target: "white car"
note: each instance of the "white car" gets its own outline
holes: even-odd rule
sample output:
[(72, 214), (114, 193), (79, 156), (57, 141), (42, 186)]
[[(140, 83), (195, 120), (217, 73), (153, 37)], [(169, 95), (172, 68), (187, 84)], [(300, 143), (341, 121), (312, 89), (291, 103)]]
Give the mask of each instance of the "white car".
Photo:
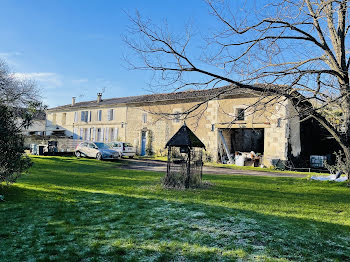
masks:
[(78, 157), (90, 157), (95, 158), (99, 160), (105, 159), (116, 160), (114, 159), (119, 159), (121, 156), (120, 152), (116, 151), (111, 148), (106, 144), (101, 142), (82, 142), (76, 147), (75, 151), (75, 155)]
[(132, 145), (132, 144), (124, 142), (113, 142), (108, 144), (109, 146), (120, 153), (122, 157), (125, 156), (130, 157), (128, 158), (132, 158), (135, 156), (136, 152), (135, 148)]

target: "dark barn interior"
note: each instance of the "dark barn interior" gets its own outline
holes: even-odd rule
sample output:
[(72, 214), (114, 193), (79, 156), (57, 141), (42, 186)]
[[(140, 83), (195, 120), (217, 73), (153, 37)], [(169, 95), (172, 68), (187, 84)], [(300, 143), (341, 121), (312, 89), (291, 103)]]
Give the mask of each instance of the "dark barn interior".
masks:
[(297, 158), (291, 159), (294, 165), (300, 167), (306, 167), (310, 166), (310, 156), (313, 155), (327, 156), (331, 163), (334, 161), (335, 157), (333, 153), (340, 150), (339, 146), (335, 140), (325, 128), (320, 125), (315, 119), (310, 119), (305, 121), (301, 122), (300, 128), (301, 150), (301, 155)]
[(231, 144), (232, 152), (240, 151), (241, 152), (249, 152), (253, 151), (256, 153), (261, 153), (261, 155), (264, 151), (264, 129), (262, 128), (258, 129), (246, 128), (240, 128), (238, 129), (232, 129), (231, 134)]
[(230, 128), (220, 129), (221, 130), (229, 150), (231, 154), (233, 154), (238, 151), (239, 152), (249, 152), (253, 151), (257, 153), (263, 154), (264, 150), (264, 128), (234, 128), (228, 129)]

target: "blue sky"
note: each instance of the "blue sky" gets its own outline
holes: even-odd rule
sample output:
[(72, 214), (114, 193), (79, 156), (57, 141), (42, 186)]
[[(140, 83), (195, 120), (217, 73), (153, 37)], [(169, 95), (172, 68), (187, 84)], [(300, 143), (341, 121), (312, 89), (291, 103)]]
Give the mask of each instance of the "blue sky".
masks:
[(136, 8), (145, 16), (161, 22), (165, 17), (175, 30), (180, 30), (187, 21), (194, 21), (199, 25), (207, 26), (209, 13), (204, 2), (200, 0), (182, 1), (162, 1), (158, 0), (146, 1), (137, 0), (129, 1), (70, 1), (66, 0), (32, 1), (1, 0), (0, 30), (1, 34), (0, 49), (0, 57), (5, 60), (13, 71), (17, 73), (19, 77), (30, 77), (36, 80), (41, 89), (44, 100), (50, 107), (70, 103), (72, 96), (76, 96), (78, 101), (95, 99), (97, 92), (104, 91), (104, 97), (113, 97), (146, 94), (150, 77), (145, 71), (131, 71), (125, 68), (125, 64), (122, 59), (123, 54), (128, 55), (129, 51), (122, 41), (121, 36), (126, 30), (130, 23), (125, 12), (134, 12)]
[[(35, 79), (41, 89), (44, 102), (50, 107), (71, 103), (71, 97), (75, 96), (80, 101), (95, 99), (98, 92), (103, 92), (103, 98), (146, 94), (150, 92), (148, 84), (151, 78), (150, 72), (128, 70), (123, 59), (123, 55), (133, 60), (131, 52), (122, 40), (121, 35), (125, 34), (130, 23), (127, 13), (132, 14), (138, 9), (143, 17), (150, 18), (156, 23), (163, 23), (165, 18), (172, 32), (178, 33), (182, 31), (188, 23), (192, 23), (198, 36), (204, 34), (215, 26), (215, 19), (210, 15), (205, 0), (132, 0), (128, 1), (106, 0), (37, 0), (33, 1), (21, 0), (0, 0), (1, 5), (0, 28), (1, 37), (0, 46), (0, 58), (6, 61), (12, 71), (17, 73), (19, 77)], [(261, 4), (260, 0), (235, 0), (232, 4), (238, 12), (243, 3), (253, 6)], [(197, 48), (195, 41), (190, 53), (195, 53)]]

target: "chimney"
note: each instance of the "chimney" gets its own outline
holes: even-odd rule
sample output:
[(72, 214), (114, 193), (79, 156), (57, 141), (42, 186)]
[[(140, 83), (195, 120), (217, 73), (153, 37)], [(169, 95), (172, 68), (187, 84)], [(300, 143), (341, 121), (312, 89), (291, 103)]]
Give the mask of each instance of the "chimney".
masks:
[(97, 101), (98, 103), (102, 101), (102, 93), (97, 93)]
[(76, 102), (76, 97), (72, 97), (72, 106), (74, 106)]

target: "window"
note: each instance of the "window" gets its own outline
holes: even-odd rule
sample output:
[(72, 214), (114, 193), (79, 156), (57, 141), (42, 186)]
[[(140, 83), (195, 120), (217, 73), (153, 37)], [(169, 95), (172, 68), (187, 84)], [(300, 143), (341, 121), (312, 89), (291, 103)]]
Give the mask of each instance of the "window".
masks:
[(64, 125), (66, 124), (66, 117), (67, 113), (63, 113), (62, 116), (62, 122), (61, 120), (63, 126)]
[(82, 140), (83, 138), (83, 128), (80, 128), (79, 139)]
[(108, 112), (108, 121), (110, 121), (114, 119), (114, 110), (113, 109), (109, 109)]
[(176, 111), (175, 113), (174, 120), (175, 123), (179, 123), (180, 121), (180, 112)]
[(143, 123), (147, 123), (147, 113), (143, 113), (142, 118)]
[(77, 128), (74, 128), (73, 131), (73, 138), (74, 140), (78, 139)]
[(95, 141), (96, 139), (96, 129), (94, 126), (92, 129), (92, 141)]
[(109, 133), (110, 129), (109, 131), (110, 127), (109, 129), (108, 127), (104, 129), (106, 130), (103, 132), (105, 132), (104, 137), (104, 141), (108, 141), (109, 139)]
[(236, 116), (237, 120), (245, 120), (245, 109), (241, 108), (238, 108), (237, 110), (237, 114)]
[(56, 113), (53, 114), (52, 123), (54, 125), (56, 125)]
[(102, 110), (98, 110), (97, 113), (97, 121), (102, 121)]
[(281, 118), (278, 118), (277, 121), (277, 127), (281, 127)]
[(84, 128), (84, 133), (83, 131), (84, 136), (84, 140), (88, 140), (88, 129), (86, 128)]
[(88, 122), (88, 111), (81, 111), (81, 122)]
[(114, 138), (113, 139), (114, 141), (118, 140), (118, 128), (117, 126), (114, 130)]
[(97, 128), (97, 141), (102, 141), (102, 133), (101, 128)]
[(94, 128), (89, 128), (88, 139), (88, 140), (92, 140), (91, 137), (92, 137), (93, 129)]

